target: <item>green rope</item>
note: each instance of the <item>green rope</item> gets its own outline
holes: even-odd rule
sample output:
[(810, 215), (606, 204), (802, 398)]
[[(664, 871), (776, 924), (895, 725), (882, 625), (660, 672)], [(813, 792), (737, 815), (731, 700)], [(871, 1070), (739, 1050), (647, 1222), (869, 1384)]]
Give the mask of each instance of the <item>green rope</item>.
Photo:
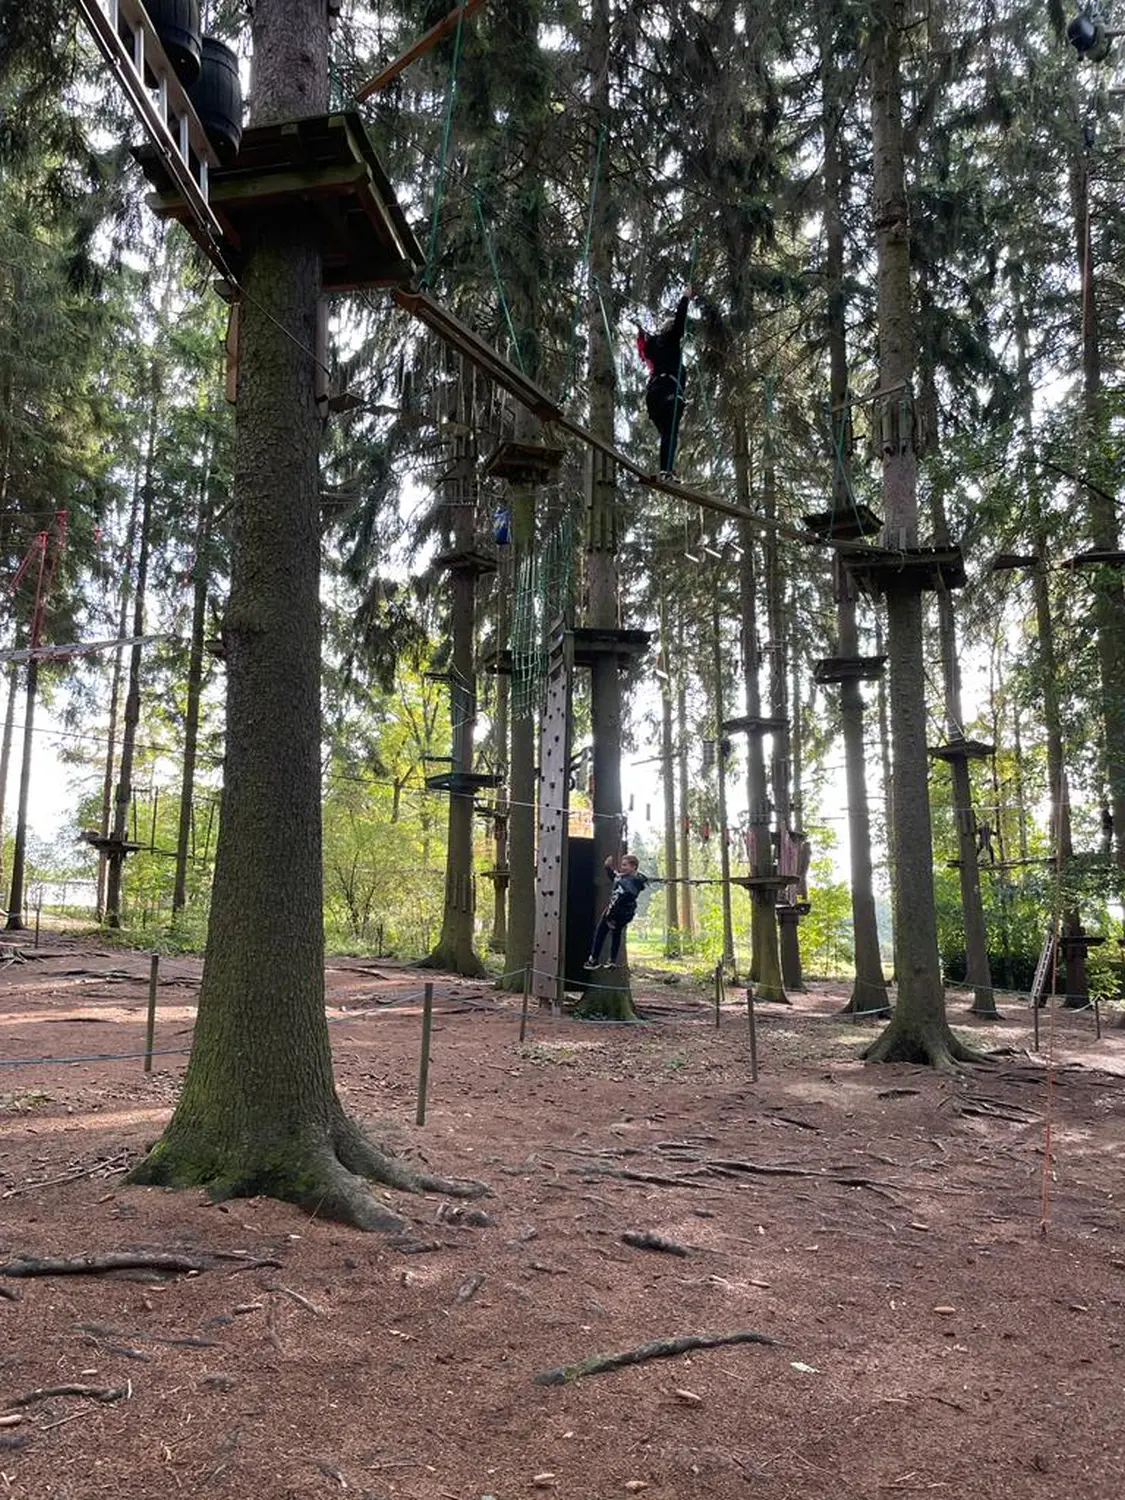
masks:
[[(592, 177), (591, 194), (585, 240), (580, 266), (584, 273), (589, 262), (595, 209), (599, 185), (602, 159), (607, 130), (604, 121), (599, 130)], [(577, 374), (577, 343), (582, 297), (580, 291), (575, 298), (570, 340), (569, 368), (561, 399), (563, 406), (569, 400)]]
[(519, 339), (516, 333), (504, 289), (491, 237), (484, 216), (479, 192), (474, 190), (473, 195), (474, 207), (485, 247), (494, 277), (496, 288), (518, 366), (522, 373), (527, 373), (522, 356)]
[(441, 149), (430, 233), (422, 282), (423, 288), (429, 288), (432, 279), (437, 249), (441, 209), (443, 198), (449, 148), (451, 140), (453, 114), (464, 21), (464, 8), (462, 7), (458, 16), (447, 96)]

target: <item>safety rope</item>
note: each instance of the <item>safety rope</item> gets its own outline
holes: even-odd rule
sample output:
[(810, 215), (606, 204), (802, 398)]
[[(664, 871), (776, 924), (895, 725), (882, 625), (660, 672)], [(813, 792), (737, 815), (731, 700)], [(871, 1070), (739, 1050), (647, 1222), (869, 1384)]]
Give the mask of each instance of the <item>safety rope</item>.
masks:
[(597, 139), (585, 239), (579, 268), (582, 279), (579, 291), (575, 294), (570, 340), (570, 348), (567, 374), (559, 404), (566, 404), (572, 392), (577, 374), (578, 332), (583, 297), (581, 287), (586, 284), (592, 238), (595, 209), (599, 187), (603, 154), (608, 128), (603, 120)]
[(484, 215), (479, 190), (474, 190), (472, 195), (474, 208), (483, 241), (493, 274), (496, 288), (501, 308), (509, 334), (517, 363), (522, 374), (528, 374), (522, 356), (519, 338), (514, 327), (508, 300), (506, 296), (491, 236)]
[(426, 256), (426, 262), (421, 281), (423, 288), (429, 288), (433, 276), (439, 237), (440, 219), (452, 132), (453, 115), (464, 25), (464, 7), (462, 7), (457, 22), (446, 102), (442, 139), (431, 224)]

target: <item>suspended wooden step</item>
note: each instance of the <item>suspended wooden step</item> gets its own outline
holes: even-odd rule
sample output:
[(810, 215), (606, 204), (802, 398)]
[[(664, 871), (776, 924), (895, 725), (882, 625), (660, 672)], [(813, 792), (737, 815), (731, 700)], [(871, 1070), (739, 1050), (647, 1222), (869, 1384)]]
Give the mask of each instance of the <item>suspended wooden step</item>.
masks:
[(897, 550), (869, 547), (862, 547), (843, 555), (843, 565), (865, 590), (876, 593), (907, 589), (921, 590), (942, 587), (951, 589), (963, 587), (967, 581), (962, 550), (959, 546), (942, 547), (910, 547)]
[(838, 509), (807, 515), (802, 518), (805, 527), (821, 539), (853, 540), (875, 535), (881, 531), (883, 522), (866, 504), (858, 503)]
[[(357, 112), (345, 111), (244, 130), (238, 153), (231, 165), (210, 170), (208, 185), (208, 204), (230, 245), (235, 247), (233, 270), (239, 271), (238, 248), (264, 215), (284, 208), (316, 225), (322, 260), (324, 291), (338, 293), (375, 287), (402, 286), (423, 262), (422, 253)], [(133, 152), (155, 191), (147, 201), (158, 215), (181, 221), (223, 274), (230, 270), (229, 257), (219, 256), (157, 150), (148, 145)]]
[(779, 891), (795, 883), (796, 877), (789, 875), (752, 875), (742, 876), (730, 876), (730, 884), (752, 891)]
[(144, 844), (108, 835), (102, 835), (96, 830), (82, 830), (80, 834), (81, 840), (105, 855), (123, 857), (131, 853), (140, 851), (149, 847)]
[(946, 744), (930, 747), (928, 751), (930, 757), (952, 763), (958, 760), (966, 760), (986, 759), (994, 753), (995, 745), (963, 737), (955, 737)]
[(807, 901), (777, 903), (775, 908), (777, 919), (782, 922), (789, 921), (795, 922), (809, 914), (812, 909), (811, 903)]
[(989, 571), (996, 572), (1032, 568), (1038, 565), (1039, 559), (1036, 555), (1000, 552), (994, 556), (989, 566)]
[(472, 549), (452, 549), (435, 555), (434, 562), (436, 567), (452, 572), (469, 573), (478, 576), (495, 572), (497, 568), (497, 560), (495, 555)]
[(544, 444), (502, 441), (490, 454), (483, 464), (482, 471), (485, 476), (501, 479), (513, 484), (546, 484), (556, 477), (565, 452), (561, 447)]
[(481, 790), (498, 787), (502, 784), (502, 778), (496, 775), (458, 771), (449, 771), (425, 777), (425, 785), (428, 790), (446, 792), (456, 795), (472, 795)]
[(744, 733), (751, 736), (779, 733), (788, 730), (789, 722), (787, 718), (755, 715), (756, 716), (744, 716), (723, 721), (722, 726), (723, 733)]
[(886, 654), (868, 657), (832, 657), (820, 659), (814, 663), (814, 679), (817, 683), (825, 685), (858, 680), (879, 680), (883, 675), (887, 658)]
[(572, 631), (574, 650), (573, 661), (575, 666), (592, 668), (598, 660), (610, 655), (617, 659), (619, 666), (625, 665), (644, 654), (648, 649), (652, 636), (651, 631), (581, 627)]
[(1125, 566), (1125, 551), (1091, 549), (1059, 562), (1060, 569), (1078, 569), (1097, 566), (1118, 567)]
[(1105, 936), (1082, 933), (1078, 934), (1068, 934), (1064, 932), (1060, 939), (1061, 947), (1065, 950), (1087, 950), (1103, 946), (1107, 940)]
[(563, 415), (560, 407), (539, 387), (525, 377), (471, 328), (427, 294), (398, 286), (392, 292), (393, 299), (398, 305), (425, 325), (450, 347), (461, 353), (475, 366), (544, 422), (559, 421)]
[(512, 664), (512, 653), (507, 647), (498, 650), (494, 649), (486, 652), (481, 656), (480, 665), (483, 671), (495, 675), (510, 675), (513, 669)]
[[(983, 872), (1003, 871), (1018, 868), (1025, 868), (1029, 866), (1054, 866), (1057, 860), (1053, 857), (1035, 857), (993, 862), (989, 861), (978, 862), (978, 868)], [(960, 858), (946, 861), (947, 867), (951, 869), (960, 869), (964, 863)]]

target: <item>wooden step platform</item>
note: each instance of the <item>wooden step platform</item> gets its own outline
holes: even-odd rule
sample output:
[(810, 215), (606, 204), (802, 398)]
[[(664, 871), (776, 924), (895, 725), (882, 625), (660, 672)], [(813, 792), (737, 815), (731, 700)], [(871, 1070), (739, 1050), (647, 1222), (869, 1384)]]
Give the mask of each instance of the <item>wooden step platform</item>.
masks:
[(956, 737), (945, 744), (929, 747), (928, 753), (932, 758), (947, 761), (985, 759), (991, 756), (995, 750), (995, 745), (963, 737)]
[(437, 554), (434, 559), (434, 566), (443, 570), (467, 573), (479, 576), (495, 572), (498, 565), (496, 555), (472, 549), (453, 549)]
[[(284, 211), (316, 223), (322, 258), (324, 291), (334, 293), (406, 284), (425, 258), (356, 111), (346, 111), (246, 129), (233, 164), (210, 171), (207, 198), (238, 266), (241, 250), (263, 215)], [(200, 227), (196, 217), (154, 147), (137, 147), (134, 154), (154, 191), (147, 201), (156, 214), (181, 221), (222, 272), (230, 269)]]
[(543, 444), (503, 441), (489, 454), (481, 469), (485, 476), (501, 479), (513, 484), (546, 484), (556, 477), (564, 455), (562, 447)]
[(497, 787), (502, 784), (502, 778), (492, 774), (451, 771), (431, 775), (424, 778), (427, 790), (445, 792), (455, 795), (474, 795), (477, 791)]
[(959, 546), (943, 547), (914, 547), (897, 550), (869, 547), (859, 548), (842, 556), (843, 565), (865, 591), (875, 594), (907, 589), (924, 590), (942, 587), (953, 589), (963, 587), (967, 581), (962, 550)]
[(856, 540), (879, 534), (883, 524), (879, 517), (866, 505), (861, 503), (840, 509), (802, 516), (803, 525), (820, 539), (847, 540)]
[(652, 636), (651, 632), (641, 630), (577, 627), (570, 632), (573, 638), (575, 666), (592, 668), (598, 660), (611, 656), (615, 657), (620, 665), (626, 665), (643, 655), (648, 650)]
[(752, 736), (787, 731), (790, 722), (785, 718), (764, 716), (744, 716), (723, 721), (722, 726), (723, 733), (745, 733)]
[(832, 657), (820, 659), (814, 663), (814, 680), (819, 684), (826, 685), (858, 680), (879, 680), (884, 674), (885, 665), (888, 659), (886, 655), (867, 657)]

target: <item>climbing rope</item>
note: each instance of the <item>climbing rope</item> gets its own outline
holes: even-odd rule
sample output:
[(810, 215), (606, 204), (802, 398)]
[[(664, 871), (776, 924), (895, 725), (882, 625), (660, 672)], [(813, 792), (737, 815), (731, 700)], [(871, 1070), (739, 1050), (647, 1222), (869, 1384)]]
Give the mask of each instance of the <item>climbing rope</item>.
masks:
[(464, 6), (459, 14), (455, 33), (449, 83), (447, 91), (442, 139), (431, 224), (422, 283), (423, 288), (430, 288), (434, 270), (439, 237), (440, 219), (452, 132), (453, 115), (464, 25)]
[(476, 216), (492, 271), (501, 308), (509, 334), (517, 363), (522, 374), (527, 374), (522, 355), (519, 339), (512, 320), (509, 303), (506, 296), (491, 236), (484, 215), (479, 191), (473, 190), (473, 203)]

